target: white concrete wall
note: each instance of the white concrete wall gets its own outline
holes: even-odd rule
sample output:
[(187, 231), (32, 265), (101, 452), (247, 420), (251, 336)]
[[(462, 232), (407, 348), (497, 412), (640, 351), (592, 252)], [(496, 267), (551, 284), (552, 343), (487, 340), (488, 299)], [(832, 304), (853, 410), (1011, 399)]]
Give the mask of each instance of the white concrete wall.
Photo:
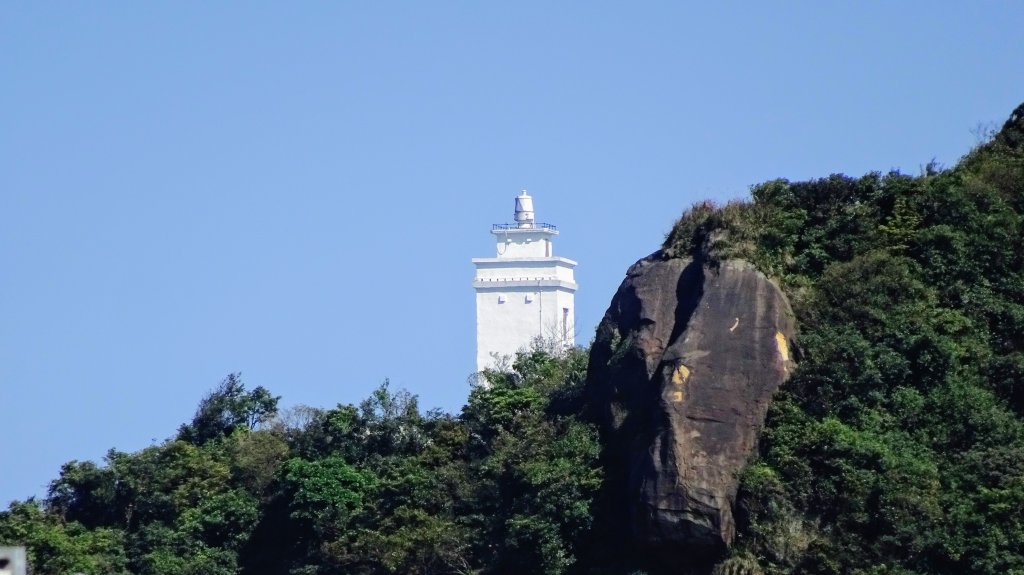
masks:
[(516, 242), (503, 242), (499, 236), (499, 241), (496, 246), (498, 256), (507, 258), (526, 257), (548, 257), (547, 242), (541, 240), (525, 242), (520, 243)]
[[(521, 286), (497, 288), (477, 288), (477, 371), (494, 366), (493, 353), (514, 358), (515, 353), (528, 348), (534, 338), (557, 339), (567, 336), (566, 345), (574, 345), (574, 289), (554, 287)], [(564, 308), (569, 308), (568, 326), (563, 326)]]
[[(563, 336), (564, 344), (568, 347), (575, 346), (576, 337), (575, 326), (575, 315), (574, 292), (557, 291), (557, 296), (556, 305), (558, 316), (559, 333)], [(568, 310), (568, 314), (564, 314), (563, 310)]]
[(558, 231), (524, 228), (522, 229), (498, 230), (491, 231), (496, 237), (496, 255), (500, 258), (518, 258), (551, 257), (553, 252), (552, 238)]
[(471, 261), (477, 266), (475, 280), (480, 281), (509, 280), (517, 280), (522, 281), (544, 279), (556, 279), (568, 282), (574, 282), (573, 270), (577, 262), (563, 258), (525, 258), (517, 259), (495, 258), (477, 258)]

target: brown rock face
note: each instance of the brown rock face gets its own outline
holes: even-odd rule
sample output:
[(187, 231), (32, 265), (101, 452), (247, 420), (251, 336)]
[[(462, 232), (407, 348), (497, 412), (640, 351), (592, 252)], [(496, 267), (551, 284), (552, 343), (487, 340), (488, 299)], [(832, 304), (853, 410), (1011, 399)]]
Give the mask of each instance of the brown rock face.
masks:
[(611, 487), (627, 502), (621, 512), (638, 544), (656, 551), (714, 556), (731, 544), (735, 530), (732, 509), (740, 473), (754, 450), (772, 396), (792, 368), (788, 345), (794, 334), (793, 316), (783, 292), (749, 263), (733, 259), (712, 267), (690, 259), (664, 259), (656, 254), (631, 266), (598, 330), (588, 370), (588, 392), (604, 426)]

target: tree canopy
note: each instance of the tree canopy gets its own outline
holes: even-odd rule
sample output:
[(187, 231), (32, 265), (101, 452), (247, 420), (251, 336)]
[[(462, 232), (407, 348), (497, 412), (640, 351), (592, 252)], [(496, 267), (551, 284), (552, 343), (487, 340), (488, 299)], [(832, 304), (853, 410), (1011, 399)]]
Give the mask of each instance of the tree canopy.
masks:
[(569, 405), (577, 406), (587, 355), (579, 349), (556, 355), (537, 350), (519, 356), (510, 372), (492, 371), (471, 391), (467, 407), (458, 415), (420, 410), (416, 396), (384, 383), (359, 405), (341, 405), (329, 410), (299, 407), (277, 417), (277, 398), (261, 387), (248, 392), (239, 374), (232, 374), (200, 402), (192, 422), (182, 425), (177, 437), (132, 454), (111, 450), (102, 464), (75, 461), (65, 464), (45, 499), (14, 502), (0, 517), (0, 542), (27, 544), (34, 573), (131, 573), (149, 575), (264, 573), (360, 573), (369, 574), (502, 573), (511, 570), (566, 573), (575, 563), (591, 521), (590, 505), (600, 481), (596, 432)]

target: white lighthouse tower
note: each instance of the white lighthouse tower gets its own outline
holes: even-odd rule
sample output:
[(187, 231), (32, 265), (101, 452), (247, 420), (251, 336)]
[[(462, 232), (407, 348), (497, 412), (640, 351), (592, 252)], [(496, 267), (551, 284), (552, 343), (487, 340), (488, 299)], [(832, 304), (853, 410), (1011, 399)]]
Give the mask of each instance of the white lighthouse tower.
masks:
[(473, 284), (476, 292), (477, 344), (477, 371), (494, 366), (496, 357), (512, 356), (538, 338), (546, 344), (565, 348), (575, 344), (574, 319), (574, 297), (577, 287), (574, 278), (575, 261), (553, 255), (552, 239), (559, 233), (555, 226), (536, 222), (532, 198), (524, 190), (515, 200), (514, 224), (494, 224), (491, 233), (496, 237), (497, 257), (472, 259), (477, 269)]

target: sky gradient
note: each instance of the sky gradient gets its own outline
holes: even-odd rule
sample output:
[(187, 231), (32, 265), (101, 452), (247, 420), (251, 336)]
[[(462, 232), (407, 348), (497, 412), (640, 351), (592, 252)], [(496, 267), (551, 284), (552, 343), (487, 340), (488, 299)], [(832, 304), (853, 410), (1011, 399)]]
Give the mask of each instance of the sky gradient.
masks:
[(790, 2), (752, 8), (745, 3), (607, 2), (63, 3), (8, 2), (0, 6), (0, 401), (2, 408), (0, 503), (42, 494), (65, 461), (100, 460), (110, 447), (131, 452), (172, 436), (206, 393), (231, 371), (282, 396), (282, 406), (357, 403), (385, 379), (420, 396), (422, 406), (457, 411), (465, 400), (474, 360), (473, 257), (493, 256), (490, 225), (512, 219), (513, 197), (523, 188), (534, 196), (539, 220), (560, 226), (554, 254), (578, 260), (577, 326), (585, 345), (630, 263), (656, 249), (676, 217), (696, 200), (743, 198), (752, 184), (779, 177), (793, 180), (896, 169), (915, 174), (932, 159), (949, 166), (976, 144), (978, 128), (997, 127), (1023, 99), (1024, 4), (1007, 2), (954, 3)]

